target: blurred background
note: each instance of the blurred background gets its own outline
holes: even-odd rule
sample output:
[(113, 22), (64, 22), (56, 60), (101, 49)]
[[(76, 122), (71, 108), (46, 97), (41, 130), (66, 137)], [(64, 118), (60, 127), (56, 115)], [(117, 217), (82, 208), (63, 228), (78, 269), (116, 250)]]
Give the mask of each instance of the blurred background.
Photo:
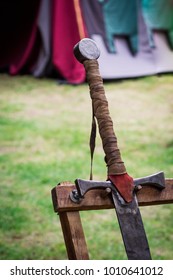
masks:
[(137, 77), (147, 75), (151, 75), (159, 73), (173, 72), (173, 0), (134, 0), (130, 1), (122, 0), (69, 0), (65, 1), (59, 0), (35, 0), (25, 1), (19, 0), (9, 1), (1, 0), (0, 3), (0, 70), (8, 73), (12, 75), (28, 73), (36, 77), (55, 76), (61, 80), (76, 84), (86, 81), (83, 67), (76, 60), (72, 54), (74, 45), (82, 38), (87, 37), (94, 39), (98, 44), (102, 54), (99, 60), (101, 74), (103, 78), (107, 79)]
[[(93, 1), (75, 0), (32, 0), (28, 1), (16, 0), (0, 0), (0, 169), (1, 173), (0, 190), (0, 259), (66, 259), (67, 257), (59, 219), (53, 210), (51, 198), (51, 189), (61, 181), (73, 181), (77, 178), (89, 179), (90, 169), (89, 137), (92, 117), (91, 104), (84, 68), (73, 56), (73, 47), (81, 38), (88, 37), (94, 39), (102, 52), (99, 60), (100, 72), (104, 80), (105, 89), (121, 152), (129, 174), (135, 177), (141, 177), (163, 170), (166, 178), (173, 178), (173, 75), (173, 0), (97, 0)], [(126, 259), (118, 224), (113, 210), (81, 212), (81, 215), (91, 259)], [(150, 246), (153, 259), (173, 259), (173, 205), (160, 205), (141, 208), (141, 211)], [(98, 135), (94, 163), (94, 179), (106, 180), (106, 169), (103, 150)]]

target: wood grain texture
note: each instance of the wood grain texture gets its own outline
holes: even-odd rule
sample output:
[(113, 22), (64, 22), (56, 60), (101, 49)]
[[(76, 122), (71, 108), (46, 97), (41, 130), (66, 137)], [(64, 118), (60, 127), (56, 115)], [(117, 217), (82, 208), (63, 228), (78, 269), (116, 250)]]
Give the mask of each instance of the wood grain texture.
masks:
[[(111, 194), (104, 196), (104, 190), (92, 190), (87, 193), (82, 201), (78, 205), (70, 200), (69, 195), (72, 190), (75, 189), (75, 185), (72, 183), (67, 183), (65, 186), (63, 183), (52, 189), (52, 197), (54, 209), (55, 212), (74, 211), (90, 210), (103, 209), (108, 209), (115, 208), (112, 201)], [(137, 192), (137, 197), (139, 205), (140, 206), (156, 205), (161, 204), (166, 204), (173, 203), (173, 179), (166, 179), (165, 182), (166, 188), (161, 191), (153, 187), (147, 186), (143, 187), (140, 191)]]
[(59, 215), (65, 242), (68, 256), (68, 259), (73, 260), (88, 260), (89, 258), (88, 252), (82, 225), (81, 222), (80, 215), (78, 211), (75, 211), (71, 212), (61, 212)]

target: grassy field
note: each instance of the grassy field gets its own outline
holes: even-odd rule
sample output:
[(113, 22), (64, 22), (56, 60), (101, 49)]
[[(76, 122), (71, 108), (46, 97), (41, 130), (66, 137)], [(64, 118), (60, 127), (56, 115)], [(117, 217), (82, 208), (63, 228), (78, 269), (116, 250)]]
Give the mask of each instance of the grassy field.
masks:
[[(87, 84), (78, 86), (64, 85), (57, 85), (55, 80), (37, 80), (29, 76), (15, 77), (10, 77), (6, 75), (0, 75), (0, 170), (1, 174), (0, 189), (0, 259), (63, 259), (67, 258), (59, 220), (53, 209), (51, 198), (51, 189), (58, 183), (64, 181), (73, 181), (77, 178), (88, 179), (90, 170), (90, 157), (88, 144), (91, 122), (91, 104)], [(159, 77), (150, 77), (120, 82), (105, 83), (105, 88), (115, 129), (118, 139), (119, 146), (129, 174), (135, 177), (145, 176), (163, 170), (167, 178), (173, 177), (173, 75), (164, 75)], [(82, 219), (91, 259), (126, 259), (117, 221), (113, 210), (82, 212)], [(140, 208), (142, 213), (153, 259), (173, 259), (173, 204)], [(104, 156), (100, 140), (98, 135), (94, 163), (94, 179), (106, 180), (106, 167), (103, 160)]]

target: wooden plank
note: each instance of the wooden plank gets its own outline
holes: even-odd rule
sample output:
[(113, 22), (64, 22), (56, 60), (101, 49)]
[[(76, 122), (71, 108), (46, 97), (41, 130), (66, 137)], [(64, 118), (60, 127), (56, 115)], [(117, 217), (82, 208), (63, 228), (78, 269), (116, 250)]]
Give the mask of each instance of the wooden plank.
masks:
[(173, 203), (173, 179), (166, 179), (165, 182), (165, 189), (161, 190), (161, 191), (156, 188), (150, 187), (145, 187), (140, 191), (137, 193), (137, 197), (139, 204), (139, 206), (155, 205), (164, 204), (168, 204)]
[[(103, 198), (105, 190), (93, 190), (89, 192), (85, 195), (85, 199), (82, 200), (81, 203), (77, 204), (71, 201), (69, 197), (70, 192), (75, 188), (75, 184), (69, 183), (65, 185), (61, 184), (52, 189), (52, 198), (55, 212), (72, 211), (90, 210), (99, 209), (109, 209), (114, 208), (110, 194)], [(140, 191), (137, 192), (137, 198), (140, 206), (163, 204), (173, 203), (173, 179), (166, 179), (165, 182), (166, 188), (161, 191), (153, 187), (147, 186), (143, 187)]]
[(63, 233), (67, 251), (68, 257), (71, 260), (88, 260), (89, 258), (87, 247), (83, 230), (79, 213), (78, 211), (74, 211), (72, 212), (61, 212), (59, 215)]

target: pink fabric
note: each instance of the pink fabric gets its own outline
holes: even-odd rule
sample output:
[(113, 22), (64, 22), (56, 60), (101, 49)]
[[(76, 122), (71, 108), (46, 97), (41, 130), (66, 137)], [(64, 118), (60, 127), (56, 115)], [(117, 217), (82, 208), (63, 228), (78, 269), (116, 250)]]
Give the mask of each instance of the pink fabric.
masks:
[[(19, 12), (19, 18), (17, 24), (16, 23), (17, 29), (17, 33), (16, 35), (20, 34), (21, 36), (17, 43), (17, 51), (15, 52), (10, 64), (9, 71), (10, 75), (15, 75), (19, 73), (24, 68), (26, 69), (25, 70), (29, 71), (33, 64), (37, 56), (39, 47), (39, 37), (37, 33), (37, 21), (40, 1), (39, 0), (35, 1), (31, 0), (33, 1), (30, 1), (28, 6), (23, 7), (23, 11), (22, 9), (23, 14)], [(20, 6), (17, 8), (20, 9)]]
[(33, 49), (36, 37), (36, 27), (35, 25), (32, 31), (31, 35), (29, 39), (28, 45), (26, 45), (26, 49), (23, 49), (23, 52), (21, 53), (21, 57), (16, 56), (13, 62), (10, 66), (9, 71), (11, 75), (15, 75), (19, 73), (20, 71), (25, 65), (26, 64)]
[(76, 43), (81, 40), (79, 33), (76, 17), (74, 6), (74, 2), (71, 0), (67, 1), (61, 0), (54, 0), (53, 5), (53, 59), (53, 63), (55, 67), (59, 72), (68, 82), (76, 84), (81, 83), (85, 80), (85, 73), (83, 65), (79, 63), (76, 59), (73, 54), (73, 48)]

